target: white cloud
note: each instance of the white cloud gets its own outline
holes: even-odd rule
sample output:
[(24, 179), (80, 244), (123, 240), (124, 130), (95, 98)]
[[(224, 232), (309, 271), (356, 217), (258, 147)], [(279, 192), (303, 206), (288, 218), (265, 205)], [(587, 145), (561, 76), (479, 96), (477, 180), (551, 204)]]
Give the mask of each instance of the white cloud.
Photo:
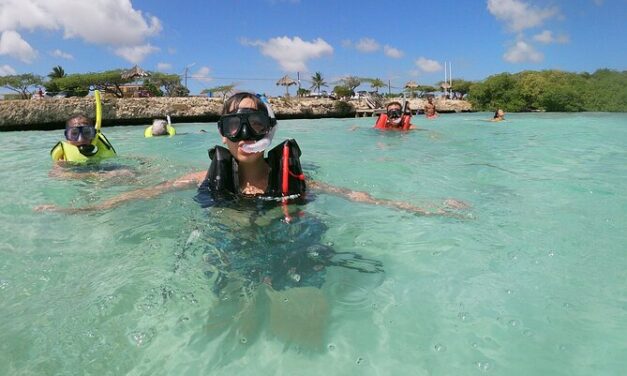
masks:
[(201, 67), (194, 73), (192, 75), (193, 78), (201, 82), (206, 83), (212, 81), (212, 79), (209, 75), (210, 71), (212, 70), (208, 67), (205, 66)]
[(162, 72), (167, 71), (172, 69), (172, 64), (168, 63), (163, 63), (161, 62), (157, 64), (157, 71), (158, 71)]
[(62, 51), (58, 49), (53, 50), (55, 51), (50, 52), (50, 56), (62, 58), (68, 60), (72, 60), (74, 59), (73, 55), (70, 54)]
[(488, 11), (499, 20), (503, 21), (511, 31), (517, 32), (542, 25), (544, 21), (551, 18), (559, 15), (559, 10), (557, 7), (541, 8), (535, 7), (519, 0), (488, 0), (487, 5)]
[(11, 66), (4, 64), (6, 65), (0, 65), (0, 76), (4, 76), (15, 75), (16, 73), (15, 68), (14, 70)]
[(88, 43), (111, 46), (120, 56), (130, 56), (134, 59), (140, 55), (127, 51), (134, 48), (138, 51), (145, 47), (147, 38), (158, 34), (162, 29), (160, 20), (155, 17), (144, 15), (141, 11), (134, 9), (131, 0), (92, 0), (88, 1), (72, 0), (0, 0), (0, 32), (25, 29), (31, 31), (39, 29), (57, 31), (62, 31), (64, 38), (79, 38)]
[(396, 48), (392, 47), (388, 45), (385, 45), (384, 48), (384, 54), (389, 57), (394, 58), (401, 58), (404, 54), (402, 51)]
[(380, 45), (373, 39), (371, 38), (361, 38), (355, 45), (355, 47), (358, 51), (366, 53), (370, 53), (375, 52), (380, 49)]
[(604, 0), (593, 0), (594, 3), (598, 6), (602, 6), (604, 2)]
[(329, 55), (333, 53), (333, 47), (321, 38), (316, 39), (311, 42), (305, 41), (298, 37), (290, 38), (288, 36), (272, 38), (267, 41), (258, 40), (254, 41), (242, 40), (241, 43), (245, 45), (259, 47), (262, 54), (268, 56), (277, 61), (283, 70), (288, 72), (307, 71), (306, 63), (311, 59), (318, 58), (325, 55)]
[(547, 44), (556, 43), (564, 44), (569, 42), (569, 37), (566, 35), (560, 35), (556, 37), (554, 36), (552, 32), (548, 30), (545, 30), (540, 33), (533, 36), (533, 39), (538, 42)]
[(531, 45), (524, 41), (520, 40), (515, 43), (516, 44), (509, 48), (503, 56), (504, 60), (511, 63), (517, 63), (530, 62), (534, 63), (541, 62), (544, 58), (543, 54), (539, 52)]
[(443, 69), (441, 64), (438, 62), (434, 60), (429, 59), (422, 57), (419, 58), (419, 59), (415, 61), (415, 63), (419, 68), (421, 71), (431, 73), (439, 71)]
[(115, 49), (114, 53), (119, 56), (134, 64), (138, 64), (148, 55), (159, 50), (160, 49), (149, 44), (145, 44), (147, 45), (124, 47), (122, 47)]
[(0, 36), (0, 55), (7, 55), (20, 60), (26, 63), (31, 63), (37, 56), (37, 52), (31, 47), (29, 43), (22, 39), (21, 35), (15, 31), (11, 30), (6, 30)]

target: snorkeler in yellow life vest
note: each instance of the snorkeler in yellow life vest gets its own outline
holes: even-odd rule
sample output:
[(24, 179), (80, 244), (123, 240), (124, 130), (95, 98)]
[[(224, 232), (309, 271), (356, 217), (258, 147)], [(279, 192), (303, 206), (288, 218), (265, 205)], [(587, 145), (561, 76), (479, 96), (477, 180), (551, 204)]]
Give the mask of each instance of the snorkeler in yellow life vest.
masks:
[(144, 133), (144, 137), (163, 136), (167, 135), (170, 136), (175, 136), (176, 132), (175, 128), (171, 124), (171, 120), (169, 115), (167, 115), (167, 123), (162, 119), (157, 119), (153, 120), (153, 124), (145, 129)]
[(91, 161), (97, 161), (116, 156), (115, 150), (107, 138), (100, 132), (101, 118), (100, 92), (96, 90), (95, 94), (96, 104), (96, 124), (94, 125), (91, 120), (84, 115), (76, 115), (67, 120), (65, 132), (66, 141), (60, 141), (51, 150), (51, 156), (54, 161), (66, 161), (80, 163)]

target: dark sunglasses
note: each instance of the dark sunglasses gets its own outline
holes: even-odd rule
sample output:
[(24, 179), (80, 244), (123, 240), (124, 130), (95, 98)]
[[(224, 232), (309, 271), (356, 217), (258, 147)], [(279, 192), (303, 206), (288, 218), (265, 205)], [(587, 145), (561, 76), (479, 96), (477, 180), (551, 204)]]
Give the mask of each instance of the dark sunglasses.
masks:
[(96, 130), (94, 126), (90, 125), (81, 125), (81, 126), (66, 128), (65, 131), (65, 136), (67, 140), (72, 141), (77, 141), (82, 134), (82, 139), (93, 139), (96, 134)]
[(239, 109), (237, 113), (229, 114), (221, 116), (218, 122), (218, 128), (221, 135), (234, 142), (242, 140), (253, 140), (258, 141), (265, 137), (276, 123), (276, 119), (270, 118), (266, 112), (249, 109)]
[(393, 110), (388, 110), (387, 113), (388, 118), (395, 119), (393, 118), (398, 118), (402, 116), (402, 111), (399, 109), (391, 109)]

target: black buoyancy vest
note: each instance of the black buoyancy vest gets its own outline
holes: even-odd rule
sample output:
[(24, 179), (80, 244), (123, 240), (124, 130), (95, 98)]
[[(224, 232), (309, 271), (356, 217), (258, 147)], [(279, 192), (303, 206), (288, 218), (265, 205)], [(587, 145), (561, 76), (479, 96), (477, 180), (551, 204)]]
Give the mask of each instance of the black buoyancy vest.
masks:
[[(269, 151), (266, 160), (270, 168), (267, 187), (264, 197), (279, 198), (286, 196), (303, 195), (306, 189), (306, 185), (299, 158), (301, 154), (300, 148), (294, 139), (288, 139)], [(239, 195), (238, 163), (226, 147), (216, 146), (208, 150), (211, 163), (205, 179), (199, 189), (203, 191), (207, 190), (214, 194), (222, 195), (226, 194)], [(287, 169), (285, 167), (284, 147), (287, 147)], [(284, 181), (284, 170), (287, 170), (287, 181)], [(287, 182), (287, 190), (284, 193), (283, 186)]]

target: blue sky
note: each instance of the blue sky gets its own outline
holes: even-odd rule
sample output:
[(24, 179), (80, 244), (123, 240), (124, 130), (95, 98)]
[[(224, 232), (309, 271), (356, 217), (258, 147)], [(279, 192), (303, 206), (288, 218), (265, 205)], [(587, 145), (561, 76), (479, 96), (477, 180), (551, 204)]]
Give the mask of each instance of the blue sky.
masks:
[[(67, 73), (84, 73), (131, 67), (136, 63), (145, 69), (180, 74), (189, 71), (188, 86), (194, 95), (204, 88), (236, 83), (239, 90), (250, 90), (276, 95), (285, 91), (274, 83), (286, 73), (295, 79), (300, 71), (301, 85), (308, 89), (313, 72), (320, 72), (330, 85), (348, 75), (383, 79), (400, 88), (409, 80), (432, 85), (444, 79), (444, 62), (451, 62), (453, 78), (480, 80), (497, 73), (527, 70), (558, 69), (575, 72), (592, 71), (601, 68), (627, 70), (627, 0), (492, 0), (424, 1), (242, 0), (168, 0), (0, 0), (0, 75), (31, 73), (46, 76), (56, 64), (62, 66)], [(366, 83), (360, 89), (370, 89)]]

